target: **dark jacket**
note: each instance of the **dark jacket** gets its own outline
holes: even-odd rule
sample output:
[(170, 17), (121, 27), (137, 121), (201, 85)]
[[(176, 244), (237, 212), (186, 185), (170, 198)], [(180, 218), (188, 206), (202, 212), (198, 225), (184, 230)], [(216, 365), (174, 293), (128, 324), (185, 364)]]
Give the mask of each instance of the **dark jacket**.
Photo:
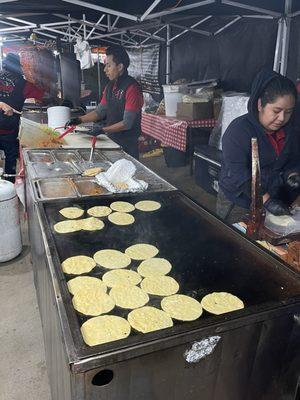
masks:
[(289, 173), (293, 171), (300, 171), (300, 153), (299, 138), (293, 126), (293, 115), (288, 124), (283, 127), (285, 134), (285, 144), (283, 149), (278, 157), (265, 132), (263, 127), (258, 120), (257, 101), (266, 85), (276, 76), (276, 72), (263, 70), (257, 77), (253, 83), (251, 91), (251, 95), (248, 104), (248, 113), (234, 120), (228, 127), (223, 135), (222, 142), (223, 159), (222, 164), (219, 185), (226, 197), (236, 205), (246, 208), (250, 208), (251, 198), (251, 138), (257, 138), (258, 144), (262, 186), (263, 193), (269, 193), (272, 198), (280, 198), (280, 193), (284, 180)]
[[(23, 107), (25, 100), (23, 93), (26, 82), (21, 75), (4, 69), (0, 73), (0, 101), (4, 102), (20, 112)], [(18, 131), (20, 115), (15, 113), (11, 116), (7, 116), (2, 113), (0, 115), (0, 130), (12, 131), (16, 134)]]
[[(116, 82), (117, 90), (113, 90), (115, 82), (109, 82), (106, 88), (106, 98), (107, 108), (106, 123), (108, 126), (114, 124), (123, 120), (125, 108), (126, 98), (126, 92), (127, 88), (133, 84), (138, 84), (136, 80), (129, 75), (125, 74), (118, 78), (118, 81)], [(132, 128), (129, 129), (120, 133), (110, 133), (108, 136), (117, 143), (124, 147), (129, 143), (135, 143), (137, 146), (138, 138), (141, 133), (141, 111), (139, 113)]]

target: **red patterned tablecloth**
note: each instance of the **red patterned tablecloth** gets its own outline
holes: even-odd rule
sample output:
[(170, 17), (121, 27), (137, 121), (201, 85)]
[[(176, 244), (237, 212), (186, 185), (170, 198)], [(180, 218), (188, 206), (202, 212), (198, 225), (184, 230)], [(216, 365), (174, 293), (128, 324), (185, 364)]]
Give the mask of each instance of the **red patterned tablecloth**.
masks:
[(205, 127), (210, 128), (214, 127), (216, 123), (216, 119), (195, 120), (191, 121), (181, 120), (171, 117), (161, 116), (152, 114), (142, 113), (142, 121), (141, 123), (142, 133), (150, 136), (156, 139), (161, 141), (163, 145), (169, 146), (182, 151), (186, 151), (187, 135), (187, 131), (188, 127), (197, 128)]

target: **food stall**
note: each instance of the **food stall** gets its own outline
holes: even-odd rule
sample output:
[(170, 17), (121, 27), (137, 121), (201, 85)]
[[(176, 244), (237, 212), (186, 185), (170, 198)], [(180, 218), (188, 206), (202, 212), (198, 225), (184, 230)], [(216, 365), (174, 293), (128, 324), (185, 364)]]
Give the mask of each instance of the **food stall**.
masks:
[[(35, 284), (42, 323), (48, 374), (53, 400), (131, 399), (198, 399), (220, 399), (263, 398), (275, 400), (284, 398), (295, 400), (300, 364), (297, 348), (300, 343), (300, 283), (298, 275), (285, 264), (221, 221), (120, 149), (96, 148), (91, 163), (87, 164), (91, 148), (23, 148), (29, 231)], [(97, 311), (93, 314), (78, 307), (69, 282), (80, 277), (95, 279), (103, 283), (109, 270), (97, 258), (96, 254), (102, 251), (117, 251), (126, 256), (129, 247), (140, 245), (156, 249), (156, 253), (149, 255), (165, 259), (172, 266), (165, 277), (176, 283), (176, 293), (187, 297), (201, 306), (200, 312), (189, 320), (187, 307), (179, 319), (168, 316), (167, 325), (144, 329), (129, 322), (133, 311), (152, 308), (163, 314), (163, 301), (169, 297), (150, 290), (144, 307), (136, 309), (116, 303), (107, 312)], [(148, 190), (132, 193), (112, 193), (100, 187), (93, 177), (82, 176), (87, 167), (98, 166), (105, 170), (121, 158), (134, 163), (136, 170), (135, 177), (149, 183)], [(129, 330), (123, 338), (92, 341), (84, 329), (85, 324), (101, 317), (120, 318)], [(242, 302), (234, 311), (220, 314), (205, 307), (203, 301), (206, 296), (216, 292), (229, 293)], [(110, 215), (90, 219), (90, 210), (96, 207), (114, 210), (114, 202), (123, 202), (131, 207), (125, 214), (132, 219), (128, 224), (118, 225), (111, 220)], [(79, 274), (65, 270), (66, 260), (83, 256), (96, 261), (90, 272)], [(123, 270), (139, 276), (141, 261), (150, 257), (143, 254), (129, 257), (130, 263)], [(159, 205), (151, 211), (143, 211), (137, 204), (144, 201), (154, 202)], [(92, 219), (98, 228), (78, 228), (77, 222)], [(79, 210), (83, 219), (64, 216), (62, 210)], [(58, 229), (66, 222), (76, 225), (70, 232)], [(141, 275), (135, 290), (143, 291), (143, 282), (148, 278)], [(157, 275), (154, 280), (162, 279)]]
[[(262, 398), (271, 399), (295, 399), (300, 365), (297, 349), (300, 342), (299, 311), (300, 297), (300, 284), (298, 276), (283, 263), (226, 225), (177, 190), (126, 195), (106, 196), (38, 201), (29, 214), (30, 235), (35, 283), (42, 322), (47, 363), (53, 399), (166, 399), (220, 399)], [(83, 254), (90, 257), (102, 249), (113, 249), (124, 252), (128, 247), (140, 243), (150, 244), (159, 250), (159, 256), (167, 259), (172, 266), (169, 276), (178, 281), (180, 294), (187, 295), (199, 301), (210, 292), (229, 292), (239, 297), (244, 303), (244, 308), (227, 314), (215, 315), (205, 311), (195, 321), (181, 322), (174, 319), (171, 327), (144, 334), (133, 328), (127, 338), (103, 344), (90, 346), (85, 343), (80, 328), (89, 318), (74, 309), (67, 283), (74, 276), (63, 273), (62, 264), (67, 258)], [(132, 213), (136, 221), (130, 226), (116, 226), (104, 218), (104, 229), (96, 232), (82, 231), (64, 234), (57, 233), (54, 225), (64, 220), (58, 211), (67, 207), (78, 207), (85, 212), (93, 206), (109, 206), (116, 199), (134, 204), (142, 200), (151, 200), (160, 203), (161, 207), (154, 212), (144, 213), (136, 209)], [(109, 314), (127, 320), (130, 310), (116, 306)], [(150, 295), (149, 306), (160, 309), (162, 296)], [(88, 276), (102, 278), (106, 270), (98, 264)], [(136, 271), (139, 263), (133, 259), (128, 269)]]
[[(72, 137), (83, 134), (74, 132), (69, 136), (70, 144), (59, 148), (23, 148), (23, 154), (26, 182), (26, 194), (29, 231), (35, 284), (42, 323), (48, 374), (53, 400), (106, 399), (197, 399), (239, 399), (243, 398), (296, 399), (300, 359), (296, 350), (300, 342), (299, 312), (300, 308), (300, 283), (298, 275), (285, 264), (215, 217), (157, 175), (118, 148), (101, 147), (101, 138), (89, 163), (90, 147), (72, 147)], [(96, 257), (102, 251), (116, 251), (125, 256), (134, 245), (140, 245), (156, 249), (150, 258), (163, 258), (171, 267), (164, 278), (171, 279), (177, 286), (174, 292), (197, 303), (199, 313), (190, 318), (186, 307), (181, 318), (165, 313), (163, 303), (169, 296), (150, 290), (144, 306), (136, 309), (116, 302), (106, 311), (87, 312), (78, 306), (70, 282), (79, 277), (94, 279), (102, 284), (109, 270)], [(148, 190), (131, 193), (112, 193), (98, 185), (95, 177), (83, 177), (86, 167), (100, 167), (105, 171), (120, 159), (131, 161), (136, 168), (135, 177), (148, 183)], [(99, 317), (119, 318), (128, 332), (121, 338), (114, 339), (90, 338), (84, 327)], [(228, 293), (241, 302), (233, 312), (219, 313), (205, 307), (203, 301), (206, 296), (217, 292)], [(130, 321), (133, 311), (153, 309), (168, 316), (167, 325), (141, 328)], [(125, 213), (131, 221), (119, 226), (107, 215), (90, 218), (92, 209), (97, 208), (114, 210), (114, 202), (124, 202), (130, 208)], [(140, 274), (141, 261), (150, 257), (143, 255), (129, 257), (130, 264), (120, 269), (139, 277), (133, 289), (144, 292), (143, 285), (147, 278)], [(95, 261), (92, 270), (79, 274), (65, 270), (66, 261), (78, 257), (86, 257)], [(138, 207), (138, 202), (153, 202), (158, 206), (150, 211), (144, 211)], [(71, 209), (80, 212), (81, 218), (66, 217), (62, 211)], [(91, 219), (98, 227), (78, 227), (78, 222)], [(76, 227), (62, 233), (65, 222)], [(105, 296), (110, 297), (113, 289), (109, 287)], [(134, 290), (126, 286), (125, 291)], [(157, 275), (154, 280), (162, 279)]]

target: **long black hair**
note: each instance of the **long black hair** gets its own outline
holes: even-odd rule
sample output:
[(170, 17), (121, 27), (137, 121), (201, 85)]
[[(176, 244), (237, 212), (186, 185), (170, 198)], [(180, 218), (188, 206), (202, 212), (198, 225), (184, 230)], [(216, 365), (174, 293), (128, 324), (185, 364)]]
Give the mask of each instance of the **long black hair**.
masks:
[(297, 101), (297, 92), (296, 88), (294, 84), (290, 79), (279, 74), (277, 74), (266, 86), (262, 92), (260, 96), (261, 102), (262, 107), (265, 107), (266, 104), (271, 103), (271, 104), (275, 102), (277, 98), (286, 95), (292, 95)]

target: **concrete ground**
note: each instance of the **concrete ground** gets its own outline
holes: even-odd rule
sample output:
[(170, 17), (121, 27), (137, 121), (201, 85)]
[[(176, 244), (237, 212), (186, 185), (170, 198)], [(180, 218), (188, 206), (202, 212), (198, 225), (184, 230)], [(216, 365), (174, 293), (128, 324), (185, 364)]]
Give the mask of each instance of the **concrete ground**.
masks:
[[(19, 257), (9, 262), (0, 264), (0, 313), (1, 317), (0, 324), (0, 400), (47, 400), (51, 399), (46, 367), (42, 331), (39, 313), (33, 280), (33, 276), (30, 258), (30, 246), (28, 240), (26, 221), (22, 220), (23, 250)], [(194, 183), (194, 178), (190, 176), (189, 166), (177, 168), (167, 168), (163, 156), (140, 160), (146, 165), (188, 195), (209, 209), (213, 211), (215, 207), (215, 197), (206, 193)]]
[(51, 400), (46, 367), (41, 324), (33, 280), (32, 268), (30, 258), (30, 247), (28, 242), (27, 223), (21, 218), (23, 241), (23, 249), (21, 255), (12, 261), (0, 264), (0, 313), (1, 317), (0, 324), (0, 400)]

